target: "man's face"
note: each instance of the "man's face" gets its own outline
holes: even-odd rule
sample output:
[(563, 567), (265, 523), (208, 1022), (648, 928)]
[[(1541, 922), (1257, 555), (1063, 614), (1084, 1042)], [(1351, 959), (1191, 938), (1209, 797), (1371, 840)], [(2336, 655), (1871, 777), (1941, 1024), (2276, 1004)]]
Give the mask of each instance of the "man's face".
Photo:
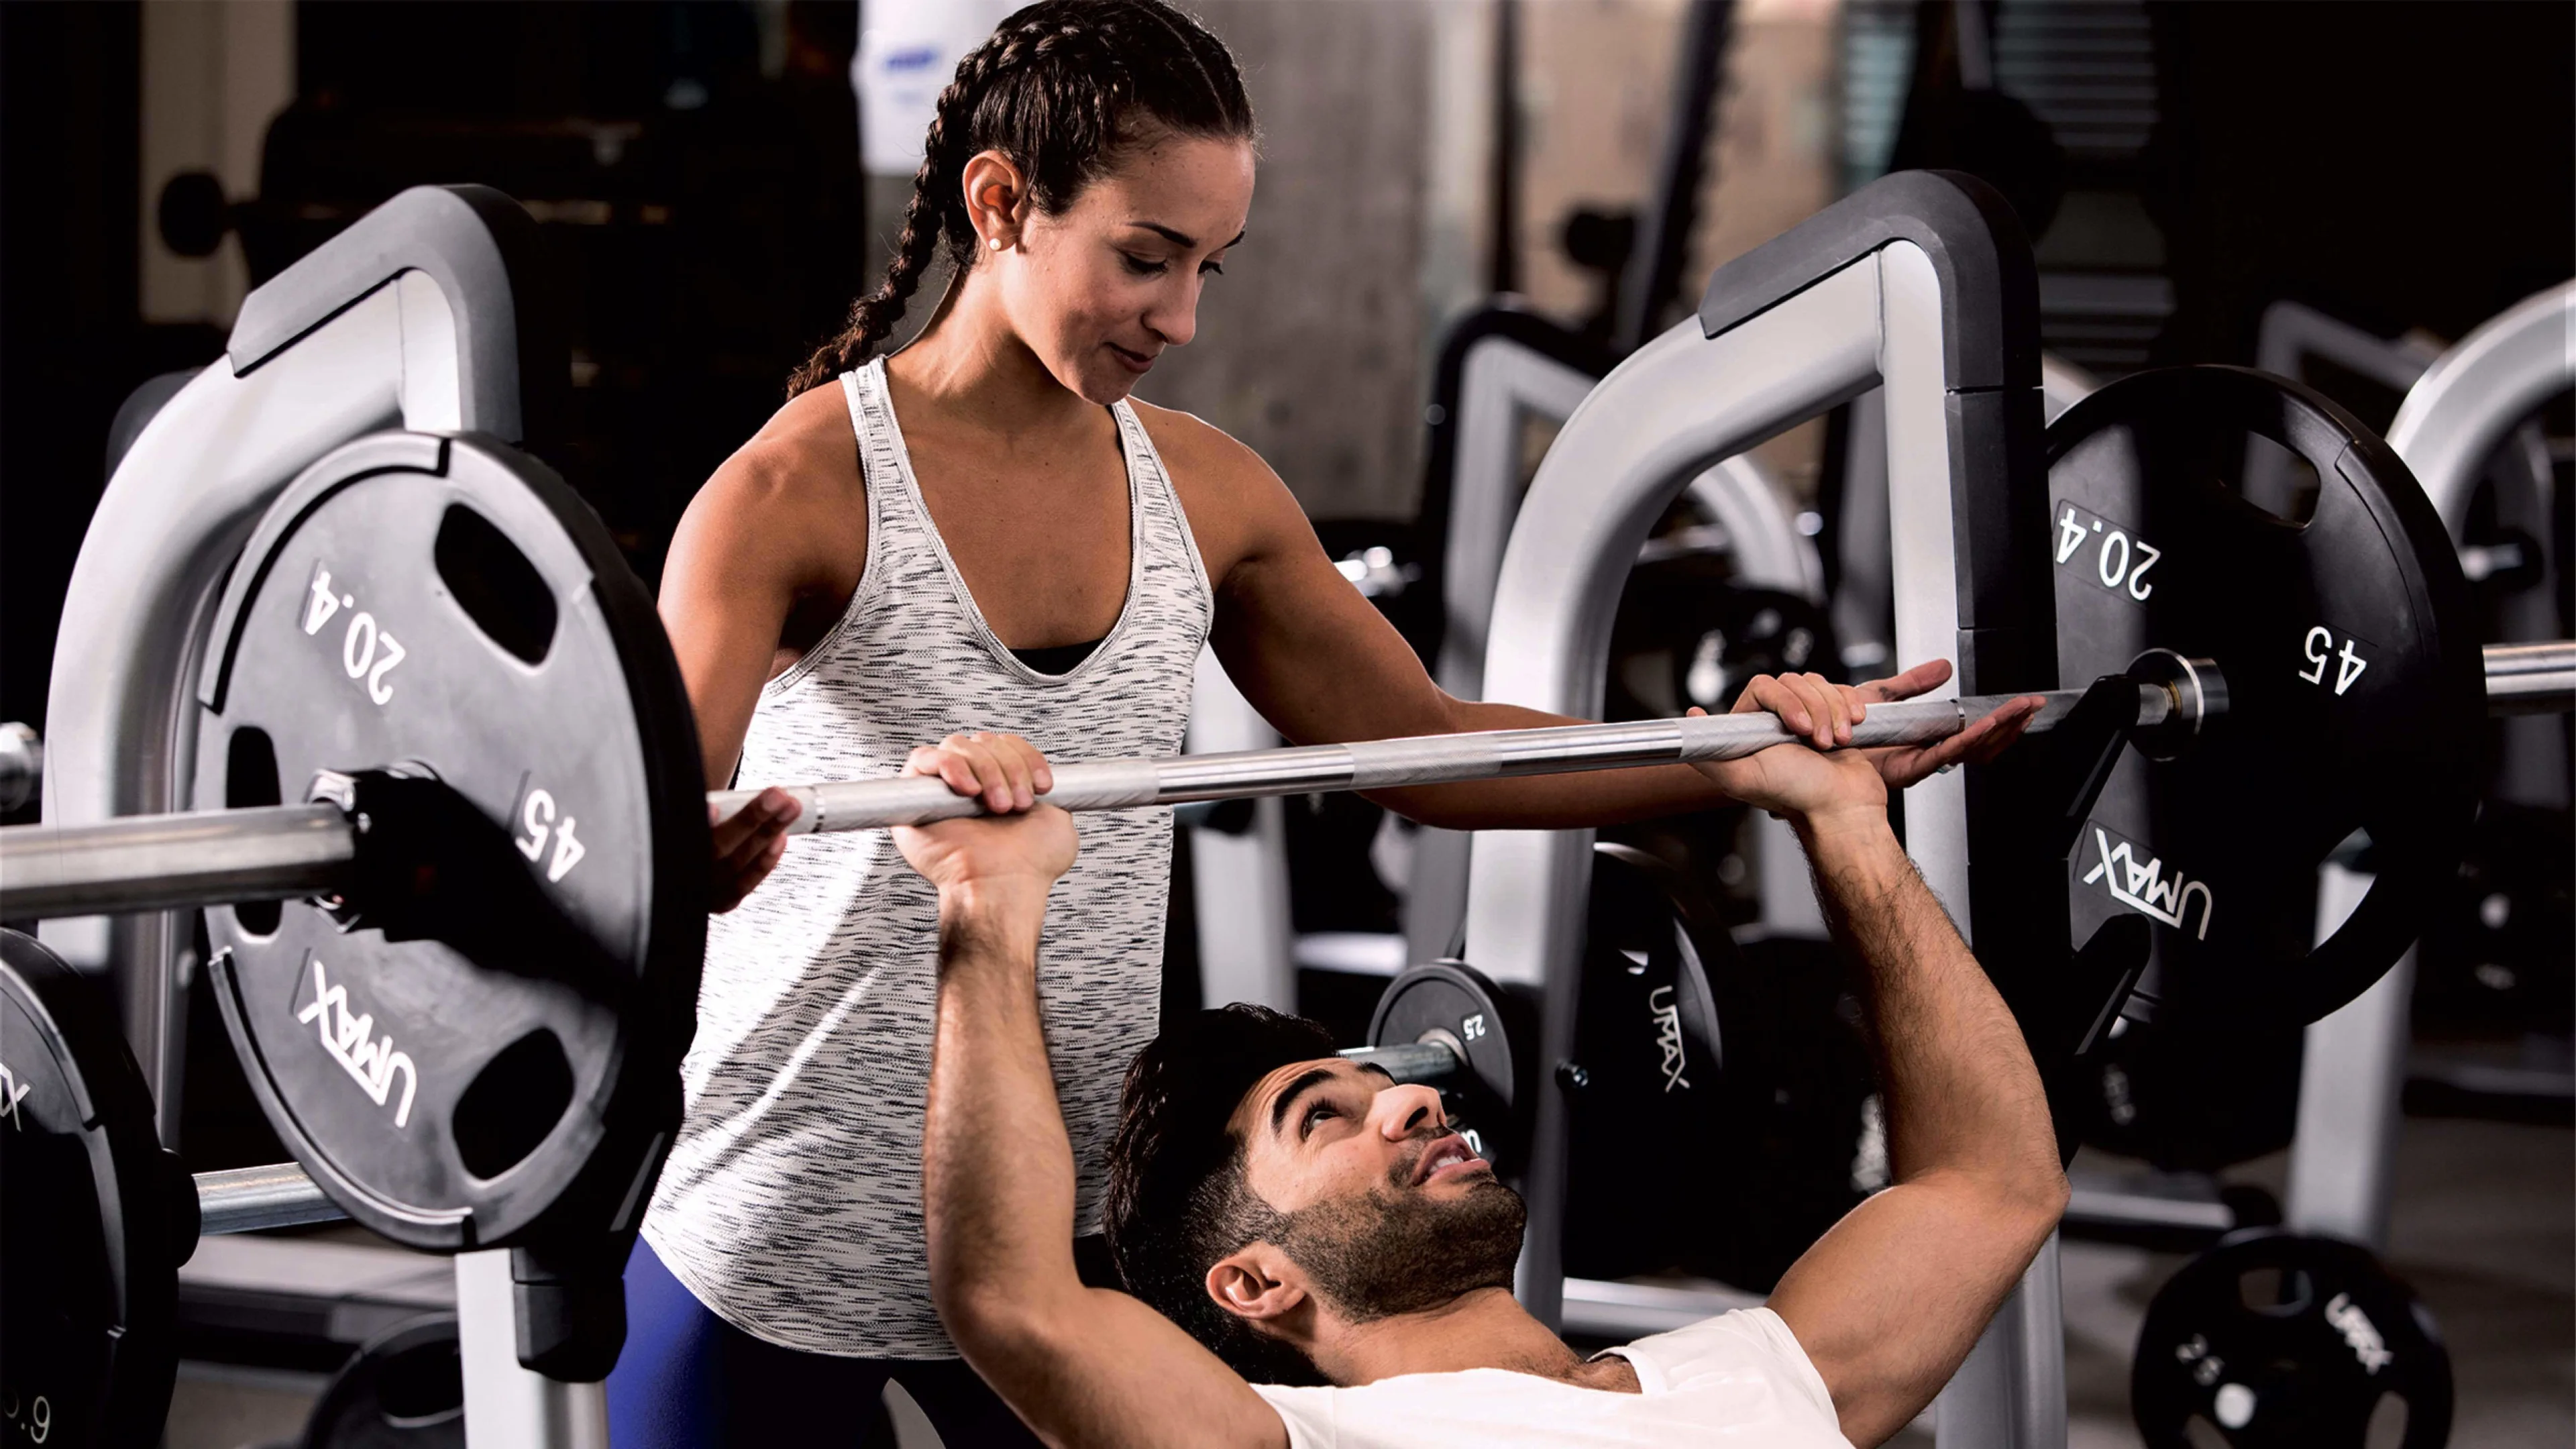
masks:
[(1286, 1221), (1277, 1246), (1313, 1279), (1314, 1288), (1346, 1316), (1359, 1322), (1434, 1307), (1476, 1288), (1509, 1287), (1526, 1215), (1522, 1202), (1446, 1123), (1437, 1092), (1423, 1085), (1395, 1085), (1383, 1071), (1334, 1057), (1289, 1064), (1264, 1076), (1240, 1102), (1229, 1126), (1244, 1145), (1246, 1185)]

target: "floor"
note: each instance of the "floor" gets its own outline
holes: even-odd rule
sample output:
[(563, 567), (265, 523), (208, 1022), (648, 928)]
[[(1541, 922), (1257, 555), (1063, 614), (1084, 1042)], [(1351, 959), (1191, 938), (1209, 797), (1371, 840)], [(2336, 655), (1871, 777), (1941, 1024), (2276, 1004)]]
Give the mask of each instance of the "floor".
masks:
[[(2576, 1442), (2576, 1134), (2564, 1128), (2418, 1118), (2408, 1120), (2401, 1135), (2390, 1263), (2432, 1307), (2452, 1351), (2458, 1403), (2451, 1443), (2481, 1449), (2565, 1449)], [(2133, 1449), (2141, 1443), (2127, 1408), (2128, 1364), (2147, 1303), (2181, 1256), (2074, 1242), (2063, 1250), (2070, 1449)], [(322, 1381), (317, 1377), (191, 1364), (183, 1366), (164, 1443), (168, 1449), (231, 1449), (292, 1441)], [(2280, 1190), (2284, 1161), (2276, 1156), (2230, 1174)], [(1917, 1429), (1892, 1441), (1906, 1449), (1931, 1449), (1932, 1436)]]

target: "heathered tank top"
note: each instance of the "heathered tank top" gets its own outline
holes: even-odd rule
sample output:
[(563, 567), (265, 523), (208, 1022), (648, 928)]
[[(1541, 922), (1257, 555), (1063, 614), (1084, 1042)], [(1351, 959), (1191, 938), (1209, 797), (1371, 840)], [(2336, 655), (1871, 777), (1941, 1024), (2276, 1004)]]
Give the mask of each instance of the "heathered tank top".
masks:
[[(880, 830), (793, 838), (776, 872), (732, 913), (712, 917), (695, 1039), (682, 1070), (688, 1109), (643, 1227), (659, 1257), (714, 1312), (754, 1336), (798, 1350), (864, 1357), (954, 1357), (931, 1303), (924, 1246), (920, 1153), (933, 1022), (936, 897)], [(1017, 731), (1058, 761), (1179, 753), (1190, 707), (1193, 669), (1212, 617), (1212, 595), (1189, 526), (1150, 439), (1127, 402), (1113, 408), (1128, 474), (1132, 564), (1123, 611), (1108, 635), (1067, 673), (1044, 674), (1012, 655), (988, 627), (932, 522), (913, 475), (880, 360), (841, 378), (856, 433), (870, 513), (864, 573), (845, 614), (827, 636), (764, 690), (746, 734), (739, 786), (894, 775), (914, 747), (963, 730)], [(1166, 807), (1082, 814), (1079, 857), (1051, 894), (1038, 972), (1044, 1029), (1077, 1167), (1076, 1231), (1098, 1231), (1104, 1162), (1124, 1071), (1156, 1029), (1172, 828)]]

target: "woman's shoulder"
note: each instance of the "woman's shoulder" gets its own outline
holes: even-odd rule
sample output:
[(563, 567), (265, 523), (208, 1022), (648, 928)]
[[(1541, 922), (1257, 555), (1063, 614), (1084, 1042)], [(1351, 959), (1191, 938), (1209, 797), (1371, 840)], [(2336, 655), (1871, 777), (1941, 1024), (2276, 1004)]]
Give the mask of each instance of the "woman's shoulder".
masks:
[(854, 434), (840, 386), (827, 383), (793, 397), (777, 410), (750, 439), (718, 468), (709, 486), (721, 485), (745, 502), (792, 508), (810, 504), (839, 509), (865, 489)]
[(1264, 534), (1288, 522), (1305, 529), (1303, 514), (1280, 477), (1253, 449), (1196, 415), (1130, 399), (1138, 417), (1159, 454), (1214, 577), (1222, 579), (1231, 563), (1259, 550)]
[(674, 542), (675, 552), (719, 560), (729, 572), (764, 559), (783, 584), (799, 591), (824, 586), (855, 570), (866, 549), (865, 484), (840, 388), (826, 383), (788, 400), (751, 438), (720, 464), (689, 504)]
[(746, 442), (718, 467), (691, 506), (691, 512), (714, 511), (738, 520), (826, 530), (865, 526), (865, 484), (853, 433), (839, 386), (824, 384), (790, 399)]
[(1193, 413), (1158, 406), (1133, 397), (1128, 400), (1177, 483), (1184, 477), (1219, 486), (1245, 486), (1277, 482), (1275, 474), (1254, 450)]

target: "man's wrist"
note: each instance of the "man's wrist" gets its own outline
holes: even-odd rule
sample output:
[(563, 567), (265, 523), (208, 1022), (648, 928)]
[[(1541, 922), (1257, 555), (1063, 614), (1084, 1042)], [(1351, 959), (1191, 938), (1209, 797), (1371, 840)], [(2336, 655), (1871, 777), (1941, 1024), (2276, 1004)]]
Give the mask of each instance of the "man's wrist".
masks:
[(1793, 828), (1812, 849), (1847, 844), (1873, 843), (1882, 839), (1893, 839), (1893, 832), (1885, 804), (1873, 803), (1840, 804), (1794, 815), (1791, 820)]
[[(943, 884), (938, 893), (940, 934), (945, 948), (974, 944), (1010, 948), (1033, 957), (1042, 926), (1051, 882), (1034, 877), (998, 876)], [(953, 948), (943, 950), (943, 956), (953, 954)]]

